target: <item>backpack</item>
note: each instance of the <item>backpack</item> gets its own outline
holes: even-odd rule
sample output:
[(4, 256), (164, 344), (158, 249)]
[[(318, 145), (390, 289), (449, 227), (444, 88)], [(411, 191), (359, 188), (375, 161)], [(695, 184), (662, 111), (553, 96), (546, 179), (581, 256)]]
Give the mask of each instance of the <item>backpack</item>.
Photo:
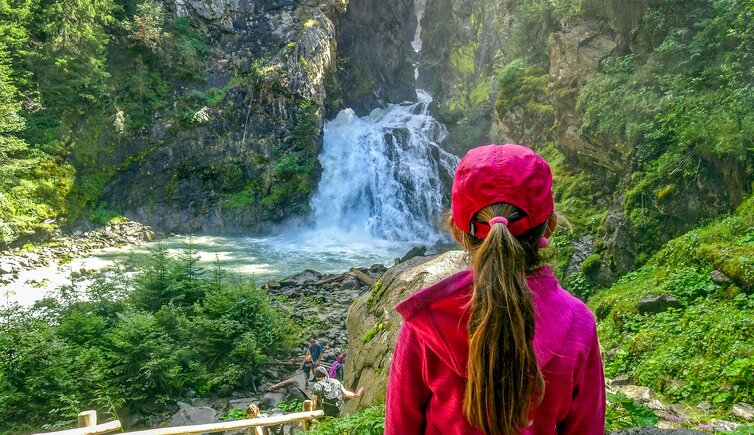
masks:
[(341, 365), (338, 361), (334, 361), (329, 372), (329, 377), (332, 378), (337, 378), (339, 368)]
[(340, 381), (344, 380), (343, 379), (344, 364), (340, 364), (337, 368), (336, 373), (336, 379), (338, 379)]
[(328, 401), (337, 403), (341, 398), (341, 388), (339, 382), (327, 379), (321, 382), (323, 388), (324, 398)]

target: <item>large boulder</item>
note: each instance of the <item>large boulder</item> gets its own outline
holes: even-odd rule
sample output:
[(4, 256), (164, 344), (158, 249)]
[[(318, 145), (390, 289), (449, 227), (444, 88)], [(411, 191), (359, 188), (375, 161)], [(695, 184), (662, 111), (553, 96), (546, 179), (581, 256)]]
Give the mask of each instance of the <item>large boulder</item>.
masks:
[(350, 400), (346, 404), (346, 411), (352, 411), (361, 405), (371, 405), (384, 400), (386, 385), (394, 348), (401, 322), (401, 317), (394, 309), (396, 305), (412, 294), (466, 267), (466, 254), (461, 251), (452, 251), (432, 257), (415, 257), (388, 270), (373, 287), (371, 292), (366, 293), (356, 300), (349, 310), (347, 322), (348, 334), (348, 353), (344, 383), (346, 388), (353, 389), (364, 387), (366, 393), (359, 399)]
[(316, 271), (309, 269), (307, 269), (302, 272), (289, 276), (278, 283), (282, 286), (290, 286), (301, 285), (318, 281), (322, 278), (322, 274)]
[(196, 407), (183, 404), (180, 410), (170, 418), (169, 423), (165, 426), (170, 427), (193, 425), (200, 424), (214, 423), (219, 421), (216, 410), (208, 406), (202, 406)]
[(679, 299), (673, 296), (666, 294), (659, 295), (653, 295), (640, 297), (638, 304), (638, 310), (640, 314), (654, 314), (666, 311), (670, 308), (679, 309), (683, 307)]

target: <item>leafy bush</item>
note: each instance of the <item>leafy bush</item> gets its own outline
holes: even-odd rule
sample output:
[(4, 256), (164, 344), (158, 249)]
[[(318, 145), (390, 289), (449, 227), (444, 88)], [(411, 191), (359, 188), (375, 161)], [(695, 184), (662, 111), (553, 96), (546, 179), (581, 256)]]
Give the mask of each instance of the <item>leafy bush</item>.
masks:
[(606, 420), (605, 429), (608, 431), (647, 426), (653, 425), (659, 420), (656, 414), (649, 408), (622, 394), (617, 394), (607, 393), (607, 399)]
[(276, 404), (275, 407), (287, 413), (301, 412), (303, 408), (303, 404), (300, 400), (296, 398), (292, 398), (290, 401), (286, 402), (287, 401), (282, 401)]
[(312, 435), (380, 435), (384, 433), (385, 410), (385, 405), (375, 405), (345, 416), (336, 418), (326, 418), (322, 420), (318, 420), (314, 429), (306, 433)]
[(247, 419), (246, 411), (242, 409), (236, 408), (232, 408), (234, 409), (229, 410), (227, 414), (218, 418), (222, 421), (226, 421), (241, 420)]
[(118, 213), (108, 209), (101, 203), (98, 207), (93, 210), (90, 216), (91, 221), (97, 223), (101, 225), (110, 225), (122, 223), (126, 220), (122, 215)]

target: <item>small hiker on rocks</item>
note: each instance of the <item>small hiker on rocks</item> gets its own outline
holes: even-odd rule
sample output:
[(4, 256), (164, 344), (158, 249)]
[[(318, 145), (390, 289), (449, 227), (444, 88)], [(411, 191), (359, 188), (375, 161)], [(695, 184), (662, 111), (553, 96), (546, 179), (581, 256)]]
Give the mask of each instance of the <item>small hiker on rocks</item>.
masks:
[(344, 373), (344, 362), (345, 356), (341, 354), (337, 356), (336, 360), (332, 364), (329, 373), (329, 377), (337, 380), (341, 382), (343, 381)]
[(310, 380), (310, 374), (314, 367), (314, 363), (311, 355), (307, 354), (304, 361), (301, 366), (301, 369), (304, 373), (304, 380), (305, 388), (308, 388)]
[[(309, 340), (309, 345), (307, 349), (307, 355), (311, 355), (313, 362), (313, 367), (315, 368), (319, 366), (321, 357), (324, 349), (324, 345), (319, 341), (317, 341), (313, 336)], [(308, 381), (314, 381), (313, 378)]]
[(329, 378), (325, 367), (317, 367), (314, 371), (314, 375), (317, 381), (312, 390), (312, 403), (313, 409), (322, 409), (326, 416), (338, 417), (341, 414), (344, 402), (344, 398), (352, 398), (359, 397), (363, 394), (364, 388), (360, 388), (356, 393), (346, 390), (339, 380)]

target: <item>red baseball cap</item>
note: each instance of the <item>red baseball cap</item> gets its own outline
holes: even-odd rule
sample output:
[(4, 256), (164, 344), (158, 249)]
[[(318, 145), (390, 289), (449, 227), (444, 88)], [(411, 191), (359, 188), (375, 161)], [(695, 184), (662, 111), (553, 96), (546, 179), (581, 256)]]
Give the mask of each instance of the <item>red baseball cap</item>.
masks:
[(471, 222), (476, 213), (489, 205), (497, 203), (509, 203), (519, 208), (525, 213), (523, 217), (507, 224), (508, 228), (514, 236), (522, 235), (525, 231), (545, 223), (554, 210), (552, 190), (552, 176), (550, 168), (546, 161), (529, 148), (520, 145), (510, 144), (500, 145), (494, 144), (473, 148), (461, 159), (455, 173), (452, 191), (452, 212), (455, 225), (461, 230), (478, 238), (486, 237), (490, 229), (489, 224), (482, 222)]

